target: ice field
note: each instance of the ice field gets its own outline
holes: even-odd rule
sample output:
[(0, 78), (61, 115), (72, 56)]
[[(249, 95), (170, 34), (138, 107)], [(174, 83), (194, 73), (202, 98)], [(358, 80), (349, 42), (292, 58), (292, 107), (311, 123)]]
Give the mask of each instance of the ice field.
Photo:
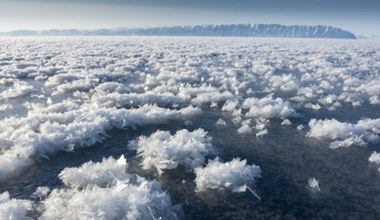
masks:
[(285, 219), (380, 219), (380, 152), (380, 107), (380, 40), (347, 40), (174, 37), (1, 37), (0, 42), (0, 219)]

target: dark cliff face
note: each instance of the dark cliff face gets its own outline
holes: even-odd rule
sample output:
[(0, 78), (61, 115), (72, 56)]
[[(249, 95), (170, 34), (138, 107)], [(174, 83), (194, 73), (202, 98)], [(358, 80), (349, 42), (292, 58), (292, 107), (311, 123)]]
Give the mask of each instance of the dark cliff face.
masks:
[(296, 38), (333, 38), (356, 39), (355, 35), (347, 31), (337, 28), (329, 26), (304, 26), (298, 25), (290, 26), (286, 26), (274, 24), (258, 24), (254, 25), (246, 24), (238, 24), (234, 25), (212, 25), (180, 26), (172, 27), (154, 28), (121, 30), (113, 33), (123, 35), (152, 35), (167, 36), (165, 35), (174, 36), (235, 36), (258, 37), (273, 37)]
[(309, 26), (299, 25), (287, 26), (275, 24), (232, 24), (230, 25), (205, 25), (183, 26), (148, 28), (123, 29), (108, 29), (86, 30), (77, 30), (73, 29), (69, 30), (49, 30), (36, 32), (30, 31), (16, 31), (2, 34), (5, 35), (72, 35), (107, 35), (105, 36), (114, 35), (123, 35), (160, 36), (229, 36), (252, 37), (270, 37), (293, 38), (328, 38), (351, 39), (357, 39), (353, 33), (335, 27), (318, 25), (319, 26)]

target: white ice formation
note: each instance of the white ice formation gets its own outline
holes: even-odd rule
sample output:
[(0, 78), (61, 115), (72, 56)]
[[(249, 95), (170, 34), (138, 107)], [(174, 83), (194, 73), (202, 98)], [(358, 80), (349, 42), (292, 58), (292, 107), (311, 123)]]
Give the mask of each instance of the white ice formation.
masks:
[(202, 129), (198, 129), (191, 132), (185, 129), (177, 131), (174, 135), (171, 135), (169, 131), (157, 131), (148, 137), (142, 136), (133, 141), (129, 145), (130, 149), (136, 149), (138, 154), (142, 159), (142, 163), (141, 161), (142, 168), (148, 170), (154, 167), (159, 174), (162, 174), (163, 170), (168, 169), (175, 169), (179, 164), (190, 170), (205, 164), (205, 156), (212, 154), (214, 150), (211, 142), (212, 138), (206, 134), (208, 133)]
[[(53, 160), (57, 151), (74, 151), (79, 148), (90, 147), (108, 137), (113, 129), (133, 129), (139, 131), (143, 126), (169, 124), (175, 120), (197, 123), (192, 117), (201, 117), (209, 108), (223, 120), (217, 122), (218, 126), (236, 126), (236, 130), (253, 138), (272, 132), (268, 123), (299, 124), (295, 118), (299, 114), (310, 123), (303, 128), (311, 138), (326, 139), (331, 142), (332, 148), (354, 145), (366, 145), (379, 142), (380, 128), (379, 118), (374, 118), (349, 121), (342, 119), (334, 119), (335, 115), (343, 116), (349, 112), (366, 109), (376, 111), (380, 103), (380, 43), (375, 41), (309, 40), (230, 38), (176, 38), (102, 37), (12, 38), (2, 37), (0, 41), (0, 159), (0, 182), (17, 177), (24, 171), (44, 158)], [(163, 141), (152, 140), (153, 144), (166, 146), (168, 150), (160, 150), (158, 156), (149, 156), (156, 150), (143, 143), (147, 137), (137, 144), (144, 167), (154, 168), (160, 171), (182, 165), (189, 169), (204, 165), (204, 159), (210, 152), (208, 136), (203, 136), (204, 132), (196, 130), (200, 135), (191, 140), (178, 134), (158, 132), (158, 136), (162, 135)], [(90, 189), (69, 178), (77, 179), (73, 173), (66, 170), (62, 175), (62, 180), (74, 186), (62, 190), (86, 190), (92, 194), (96, 187)], [(20, 216), (30, 207), (21, 201), (20, 212), (14, 213)], [(115, 181), (111, 187), (98, 189), (111, 191), (119, 187), (121, 181)], [(179, 149), (175, 143), (193, 147)], [(332, 119), (321, 119), (327, 111)], [(16, 208), (18, 202), (7, 197), (4, 201), (14, 201)], [(196, 135), (188, 131), (181, 131), (189, 136)], [(95, 169), (91, 172), (98, 173), (103, 168)], [(296, 130), (291, 125), (285, 129)]]
[[(368, 161), (377, 165), (380, 165), (380, 153), (377, 153), (375, 150), (370, 156), (368, 160)], [(380, 166), (378, 169), (379, 173), (380, 171)]]
[(155, 181), (149, 181), (136, 175), (126, 173), (127, 163), (123, 155), (117, 161), (113, 158), (104, 158), (102, 162), (96, 163), (90, 161), (77, 168), (65, 168), (59, 175), (62, 180), (65, 184), (66, 188), (53, 190), (47, 198), (42, 201), (44, 211), (40, 218), (41, 220), (48, 219), (137, 219), (177, 219), (176, 215), (171, 209), (171, 201), (169, 195), (162, 191), (159, 183)]
[(118, 180), (121, 181), (131, 178), (126, 174), (126, 170), (128, 166), (126, 159), (122, 156), (116, 161), (113, 157), (105, 158), (101, 162), (95, 163), (91, 161), (83, 164), (77, 168), (66, 168), (58, 175), (64, 184), (73, 188), (84, 188), (96, 186), (105, 187), (110, 184), (115, 184), (111, 182)]
[(329, 119), (321, 120), (311, 119), (309, 123), (310, 130), (307, 136), (322, 139), (328, 139), (334, 141), (330, 144), (330, 148), (348, 147), (352, 145), (362, 146), (366, 146), (368, 142), (375, 143), (380, 140), (378, 133), (377, 125), (371, 125), (379, 119), (373, 120), (368, 119), (364, 120), (361, 120), (356, 124), (347, 123), (338, 121), (334, 119)]
[(0, 219), (28, 219), (32, 219), (28, 217), (27, 216), (27, 212), (31, 210), (32, 210), (32, 202), (27, 200), (11, 199), (9, 193), (7, 192), (3, 192), (5, 193), (0, 194)]
[(230, 190), (233, 192), (245, 192), (249, 186), (253, 184), (256, 178), (261, 177), (261, 170), (259, 166), (253, 165), (246, 165), (247, 161), (236, 158), (231, 161), (223, 163), (217, 158), (214, 160), (209, 160), (207, 166), (203, 167), (199, 167), (195, 169), (196, 179), (195, 179), (197, 191), (206, 191), (207, 189), (226, 190), (224, 189)]
[(308, 180), (308, 185), (310, 188), (311, 189), (320, 191), (319, 183), (318, 179), (317, 181), (314, 177), (310, 178)]

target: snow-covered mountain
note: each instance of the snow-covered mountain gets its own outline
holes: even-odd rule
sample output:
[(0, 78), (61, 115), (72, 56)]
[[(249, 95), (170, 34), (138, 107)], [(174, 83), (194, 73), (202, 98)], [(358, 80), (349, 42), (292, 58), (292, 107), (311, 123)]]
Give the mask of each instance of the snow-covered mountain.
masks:
[(84, 35), (126, 35), (155, 36), (231, 36), (254, 37), (272, 37), (295, 38), (333, 38), (356, 39), (354, 34), (336, 27), (319, 25), (315, 26), (295, 25), (291, 26), (287, 26), (275, 24), (231, 24), (229, 25), (206, 25), (184, 26), (165, 27), (147, 28), (130, 28), (108, 29), (84, 30), (69, 29), (67, 30), (56, 30), (34, 31), (25, 31), (27, 30), (4, 33), (2, 35)]

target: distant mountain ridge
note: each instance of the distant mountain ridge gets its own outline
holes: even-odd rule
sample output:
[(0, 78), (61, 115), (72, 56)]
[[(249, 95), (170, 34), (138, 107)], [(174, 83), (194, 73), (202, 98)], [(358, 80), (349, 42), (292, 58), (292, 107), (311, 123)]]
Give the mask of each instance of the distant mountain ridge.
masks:
[(230, 24), (228, 25), (205, 25), (183, 26), (144, 28), (130, 28), (108, 29), (82, 30), (73, 29), (57, 30), (32, 31), (28, 30), (21, 30), (3, 33), (0, 35), (7, 36), (72, 36), (89, 36), (93, 35), (96, 36), (226, 36), (249, 37), (270, 37), (293, 38), (328, 38), (351, 39), (356, 39), (356, 36), (350, 32), (336, 27), (319, 25), (314, 26), (298, 25), (287, 26), (276, 24)]

